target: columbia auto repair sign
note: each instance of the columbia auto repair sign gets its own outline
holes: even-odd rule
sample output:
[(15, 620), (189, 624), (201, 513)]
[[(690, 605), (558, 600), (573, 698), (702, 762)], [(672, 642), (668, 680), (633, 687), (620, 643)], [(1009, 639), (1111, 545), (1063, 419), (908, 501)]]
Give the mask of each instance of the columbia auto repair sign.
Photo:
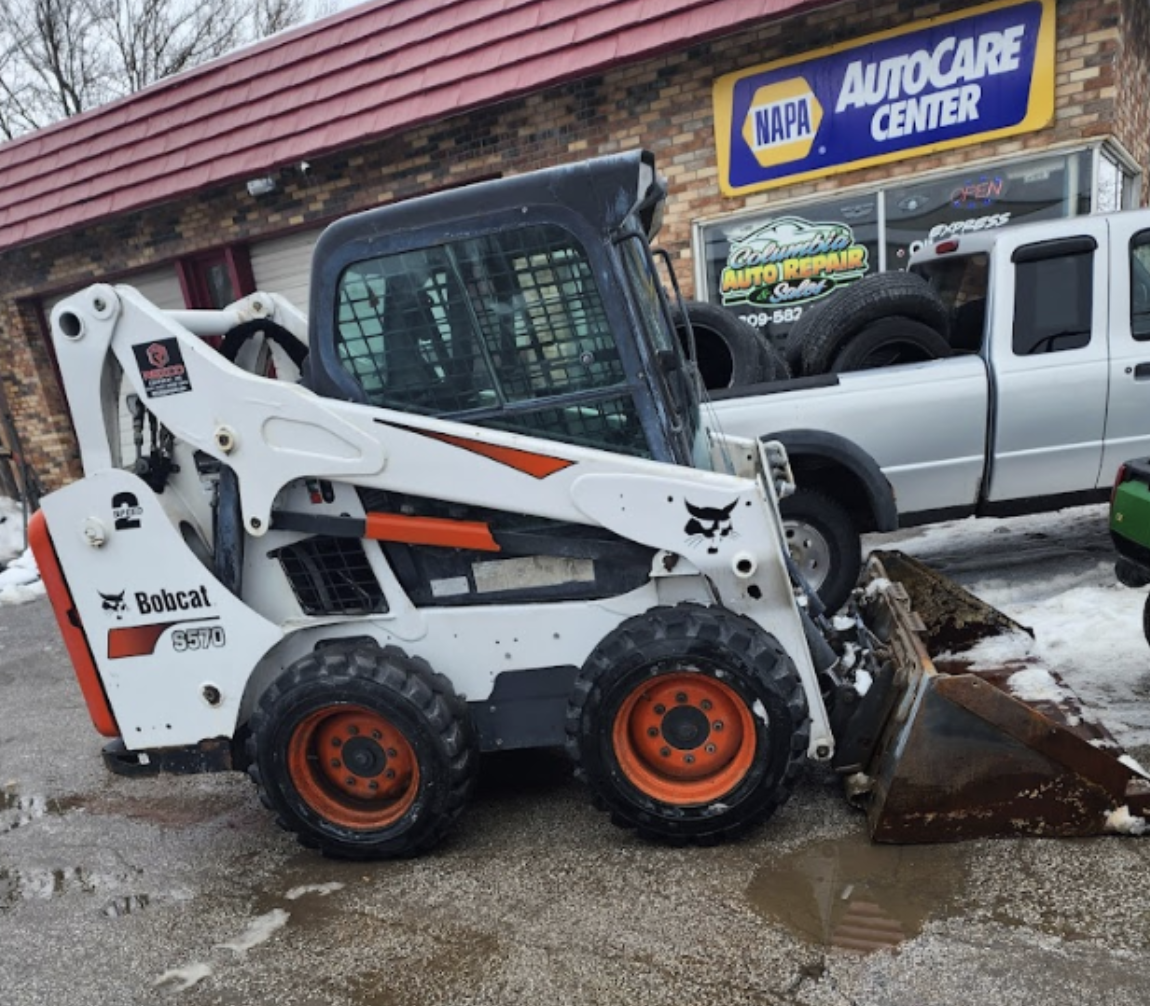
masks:
[(731, 196), (1043, 128), (1052, 120), (1054, 96), (1055, 0), (1016, 0), (985, 5), (798, 57), (758, 66), (717, 79), (713, 91), (720, 184), (725, 195)]

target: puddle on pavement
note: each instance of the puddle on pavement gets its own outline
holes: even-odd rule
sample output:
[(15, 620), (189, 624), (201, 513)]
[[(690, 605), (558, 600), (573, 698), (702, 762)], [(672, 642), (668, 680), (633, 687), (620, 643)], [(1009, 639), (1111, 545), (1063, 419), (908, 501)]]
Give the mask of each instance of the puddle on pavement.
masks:
[(960, 845), (900, 846), (874, 845), (865, 836), (811, 844), (757, 870), (748, 888), (748, 897), (755, 908), (813, 943), (864, 953), (891, 947), (919, 934), (927, 920), (944, 915), (964, 891), (969, 853)]

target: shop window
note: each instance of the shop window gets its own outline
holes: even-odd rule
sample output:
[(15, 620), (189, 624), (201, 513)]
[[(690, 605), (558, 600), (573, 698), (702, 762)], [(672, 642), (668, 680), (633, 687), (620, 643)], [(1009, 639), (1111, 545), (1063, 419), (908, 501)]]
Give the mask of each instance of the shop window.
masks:
[(727, 307), (754, 327), (769, 331), (774, 339), (780, 340), (802, 313), (868, 273), (879, 270), (879, 206), (875, 194), (855, 195), (848, 198), (808, 204), (780, 213), (712, 224), (702, 231), (705, 286), (710, 301)]
[(180, 259), (176, 265), (186, 306), (190, 308), (201, 309), (219, 309), (253, 292), (255, 286), (246, 246), (237, 245), (214, 251)]
[(1017, 356), (1062, 352), (1087, 347), (1091, 338), (1093, 299), (1093, 248), (1083, 246), (1091, 239), (1053, 242), (1020, 248), (1015, 254), (1015, 306), (1013, 330), (1013, 352)]
[(1134, 338), (1141, 341), (1150, 339), (1150, 231), (1142, 231), (1132, 239), (1130, 256), (1131, 274), (1131, 330)]
[[(699, 296), (728, 308), (756, 327), (768, 326), (773, 340), (782, 342), (794, 321), (809, 309), (868, 272), (906, 269), (915, 253), (930, 242), (988, 231), (1018, 223), (1057, 219), (1136, 205), (1139, 177), (1114, 148), (1101, 144), (1066, 153), (1051, 154), (995, 165), (979, 166), (918, 180), (913, 177), (872, 192), (843, 194), (840, 198), (771, 209), (769, 214), (733, 217), (699, 225), (696, 232)], [(835, 240), (865, 249), (866, 270), (844, 269), (840, 249), (830, 244)]]

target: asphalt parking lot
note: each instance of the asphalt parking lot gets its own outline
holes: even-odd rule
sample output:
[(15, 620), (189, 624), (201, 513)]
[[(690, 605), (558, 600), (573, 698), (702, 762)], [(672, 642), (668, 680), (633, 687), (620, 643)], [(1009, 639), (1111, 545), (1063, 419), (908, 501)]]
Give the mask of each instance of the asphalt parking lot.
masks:
[(904, 849), (872, 846), (832, 777), (809, 770), (787, 807), (751, 839), (718, 848), (674, 849), (648, 845), (615, 828), (591, 807), (560, 755), (501, 756), (483, 764), (483, 786), (450, 840), (434, 854), (403, 863), (347, 864), (321, 859), (277, 828), (240, 775), (128, 779), (109, 776), (45, 600), (0, 610), (0, 1001), (7, 1006), (132, 1006), (145, 1003), (364, 1006), (724, 1003), (811, 1006), (993, 1006), (1031, 1000), (1057, 1006), (1145, 1002), (1150, 926), (1144, 891), (1150, 843), (1139, 839), (1003, 840)]

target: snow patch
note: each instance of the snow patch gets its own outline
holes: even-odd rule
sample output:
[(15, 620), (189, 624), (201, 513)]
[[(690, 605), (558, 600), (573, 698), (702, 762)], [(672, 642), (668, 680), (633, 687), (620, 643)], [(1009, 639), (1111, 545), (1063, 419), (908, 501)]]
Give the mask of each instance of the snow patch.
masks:
[(763, 723), (769, 726), (770, 722), (768, 714), (761, 700), (756, 699), (752, 707), (752, 710), (755, 716), (760, 719)]
[(253, 920), (240, 936), (228, 942), (215, 945), (220, 948), (231, 950), (237, 953), (242, 954), (271, 938), (277, 931), (285, 926), (290, 917), (290, 913), (282, 909), (277, 908)]
[(153, 987), (166, 986), (168, 992), (178, 992), (187, 990), (213, 974), (211, 966), (205, 963), (194, 963), (186, 967), (169, 970), (154, 980)]
[(1143, 817), (1131, 814), (1127, 806), (1123, 805), (1110, 813), (1107, 817), (1104, 829), (1109, 832), (1139, 836), (1146, 833), (1148, 825), (1147, 820)]
[(1042, 668), (1035, 667), (1013, 673), (1007, 682), (1010, 692), (1016, 697), (1025, 702), (1036, 702), (1045, 701), (1055, 703), (1061, 703), (1073, 700), (1074, 696), (1057, 682), (1048, 671)]
[(322, 884), (310, 884), (294, 887), (285, 893), (285, 899), (294, 901), (307, 894), (312, 893), (324, 896), (343, 889), (345, 884), (334, 881)]
[(935, 658), (936, 662), (947, 660), (959, 660), (970, 662), (972, 670), (987, 670), (996, 668), (1013, 661), (1025, 660), (1032, 656), (1034, 651), (1034, 640), (1025, 632), (1010, 632), (1004, 634), (986, 637), (968, 649), (957, 652), (944, 653)]
[(863, 669), (859, 669), (856, 673), (854, 679), (854, 687), (857, 693), (861, 696), (865, 696), (873, 683), (873, 676), (867, 671)]

